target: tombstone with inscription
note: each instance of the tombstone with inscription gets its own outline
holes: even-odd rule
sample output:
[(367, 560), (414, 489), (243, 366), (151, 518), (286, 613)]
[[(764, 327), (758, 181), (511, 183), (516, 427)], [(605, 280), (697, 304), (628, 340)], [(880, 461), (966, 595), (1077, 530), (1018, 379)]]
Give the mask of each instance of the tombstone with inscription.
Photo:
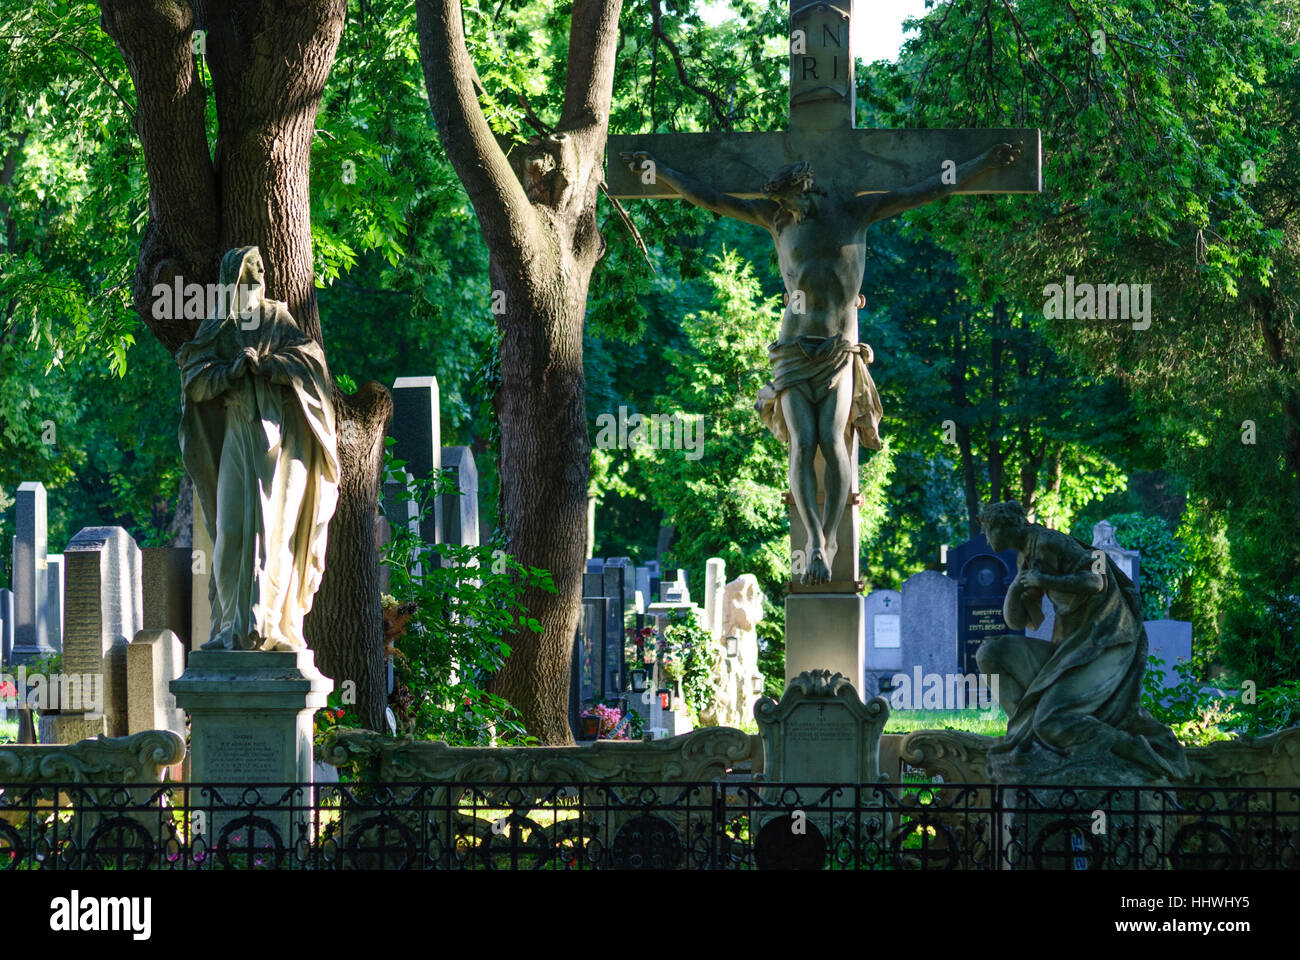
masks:
[(865, 670), (870, 692), (884, 693), (889, 687), (892, 676), (904, 669), (901, 635), (902, 617), (902, 596), (900, 592), (891, 590), (875, 590), (868, 594), (865, 601)]
[(126, 648), (142, 625), (141, 551), (125, 529), (119, 527), (90, 527), (82, 529), (70, 540), (64, 554), (67, 567), (66, 626), (61, 672), (83, 678), (82, 683), (101, 682), (103, 714), (92, 713), (84, 702), (63, 706), (55, 722), (55, 736), (60, 743), (72, 743), (99, 735), (122, 736), (128, 735), (127, 702)]
[(1003, 617), (1003, 601), (1017, 571), (1015, 550), (994, 551), (982, 533), (947, 552), (948, 575), (958, 583), (958, 647), (961, 672), (967, 674), (979, 673), (976, 657), (981, 644), (999, 636), (1024, 636), (1024, 630), (1010, 628)]
[[(845, 785), (840, 789), (824, 790), (816, 787), (774, 788), (766, 792), (769, 800), (782, 809), (795, 802), (804, 818), (805, 839), (793, 842), (804, 848), (830, 842), (837, 829), (847, 828), (852, 836), (865, 824), (846, 823), (846, 815), (836, 811), (854, 803), (853, 785), (880, 782), (880, 740), (890, 713), (887, 701), (879, 696), (864, 704), (847, 678), (824, 670), (801, 673), (789, 683), (779, 703), (765, 696), (753, 708), (764, 749), (764, 780), (785, 784), (814, 784)], [(770, 814), (758, 828), (755, 855), (759, 861), (776, 859), (769, 851), (788, 852), (794, 811)], [(877, 822), (873, 828), (879, 832), (883, 823)]]

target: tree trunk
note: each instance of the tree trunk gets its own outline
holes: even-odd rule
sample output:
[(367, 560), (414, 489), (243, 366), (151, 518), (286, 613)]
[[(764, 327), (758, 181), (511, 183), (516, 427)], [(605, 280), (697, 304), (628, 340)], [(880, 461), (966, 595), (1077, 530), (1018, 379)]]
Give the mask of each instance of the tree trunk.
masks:
[[(233, 246), (258, 245), (267, 268), (267, 296), (285, 302), (298, 325), (319, 342), (321, 338), (310, 231), (310, 152), (320, 100), (346, 20), (346, 0), (239, 1), (209, 0), (192, 5), (168, 0), (101, 0), (101, 26), (115, 41), (131, 73), (138, 105), (133, 121), (143, 149), (150, 190), (149, 217), (134, 276), (133, 300), (146, 325), (172, 354), (194, 335), (201, 321), (179, 315), (154, 316), (153, 287), (160, 283), (216, 283), (221, 255)], [(373, 447), (380, 449), (392, 402), (373, 396), (384, 389), (375, 385), (352, 400), (336, 395), (339, 422), (353, 421), (357, 433), (340, 440), (342, 471), (339, 504), (329, 529), (326, 572), (305, 629), (327, 675), (357, 684), (357, 708), (363, 720), (381, 729), (385, 700), (382, 629), (374, 554), (373, 516), (381, 477)], [(218, 120), (215, 160), (210, 156), (206, 120), (207, 91), (202, 85), (190, 39), (197, 28), (206, 30), (206, 62), (211, 73)]]
[(521, 599), (526, 611), (540, 622), (544, 632), (517, 631), (507, 639), (512, 649), (491, 688), (521, 710), (527, 729), (545, 743), (569, 743), (568, 703), (572, 646), (581, 610), (581, 576), (585, 567), (588, 470), (590, 461), (582, 357), (582, 326), (587, 284), (565, 291), (560, 276), (530, 304), (527, 290), (516, 290), (493, 262), (493, 288), (507, 290), (507, 302), (520, 305), (501, 316), (501, 380), (496, 403), (500, 429), (500, 470), (499, 523), (508, 538), (509, 549), (524, 565), (550, 570), (557, 592), (529, 589)]
[(386, 666), (380, 598), (380, 565), (374, 531), (386, 432), (394, 409), (390, 393), (381, 385), (371, 380), (350, 397), (336, 394), (341, 479), (338, 506), (329, 528), (324, 576), (304, 627), (321, 671), (334, 680), (345, 704), (353, 707), (365, 727), (385, 731), (384, 711), (387, 701)]
[(421, 58), (432, 112), (444, 147), (473, 204), (490, 254), (492, 288), (505, 294), (504, 313), (497, 318), (502, 335), (501, 380), (495, 400), (499, 426), (500, 525), (508, 538), (508, 548), (523, 565), (550, 570), (558, 592), (531, 590), (522, 598), (529, 616), (541, 622), (543, 634), (519, 628), (502, 637), (513, 649), (492, 687), (520, 710), (526, 729), (544, 744), (572, 743), (568, 713), (573, 641), (581, 607), (581, 575), (584, 570), (590, 445), (585, 407), (581, 335), (590, 273), (604, 249), (596, 223), (621, 3), (617, 0), (574, 0), (564, 103), (557, 127), (505, 154), (484, 117), (475, 93), (476, 73), (465, 46), (460, 3), (449, 0), (418, 0), (416, 8)]

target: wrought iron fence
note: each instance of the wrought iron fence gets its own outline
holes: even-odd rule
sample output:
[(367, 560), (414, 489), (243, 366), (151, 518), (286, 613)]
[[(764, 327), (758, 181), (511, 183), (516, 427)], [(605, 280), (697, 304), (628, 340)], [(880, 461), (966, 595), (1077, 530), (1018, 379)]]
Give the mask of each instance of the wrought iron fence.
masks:
[(1300, 788), (1189, 788), (878, 784), (784, 784), (719, 780), (686, 784), (372, 783), (304, 785), (0, 785), (0, 870), (51, 869), (243, 870), (270, 869), (407, 869), (490, 870), (697, 869), (1008, 870), (1031, 869), (1294, 869), (1300, 866)]

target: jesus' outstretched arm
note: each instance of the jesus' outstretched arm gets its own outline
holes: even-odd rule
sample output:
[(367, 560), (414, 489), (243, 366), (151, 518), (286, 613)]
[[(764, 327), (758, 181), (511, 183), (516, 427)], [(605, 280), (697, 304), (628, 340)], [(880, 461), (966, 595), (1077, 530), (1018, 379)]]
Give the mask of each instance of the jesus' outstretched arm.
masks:
[(644, 151), (620, 153), (621, 157), (635, 175), (640, 176), (651, 170), (655, 179), (668, 184), (686, 200), (696, 206), (732, 218), (767, 228), (772, 214), (776, 213), (777, 205), (769, 200), (745, 200), (721, 193), (710, 186), (686, 174), (661, 165), (651, 154)]
[(966, 186), (973, 180), (994, 169), (1012, 165), (1023, 153), (1023, 143), (1002, 143), (994, 146), (977, 157), (959, 166), (948, 176), (940, 173), (910, 186), (898, 188), (883, 194), (865, 195), (857, 198), (858, 210), (871, 222), (882, 220), (949, 195)]

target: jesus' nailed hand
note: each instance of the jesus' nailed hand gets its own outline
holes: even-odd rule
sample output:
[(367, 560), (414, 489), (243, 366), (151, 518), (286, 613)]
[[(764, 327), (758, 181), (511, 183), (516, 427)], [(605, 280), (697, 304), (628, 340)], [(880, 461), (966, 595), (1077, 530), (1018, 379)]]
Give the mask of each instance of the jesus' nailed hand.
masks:
[[(1021, 156), (1024, 143), (1000, 143), (958, 167), (888, 193), (857, 195), (850, 189), (815, 182), (808, 161), (782, 166), (764, 186), (762, 199), (732, 197), (689, 175), (665, 166), (643, 150), (620, 154), (633, 172), (665, 182), (695, 206), (768, 229), (773, 239), (787, 293), (779, 340), (769, 348), (774, 368), (771, 416), (763, 416), (779, 437), (788, 434), (790, 445), (789, 486), (808, 537), (803, 583), (828, 583), (838, 546), (834, 535), (847, 503), (855, 464), (851, 462), (849, 439), (855, 429), (866, 445), (879, 447), (870, 411), (878, 422), (879, 403), (859, 347), (857, 310), (865, 266), (865, 231), (873, 223), (956, 192), (992, 169), (1011, 165)], [(818, 507), (815, 454), (819, 448), (825, 460), (825, 509)]]

